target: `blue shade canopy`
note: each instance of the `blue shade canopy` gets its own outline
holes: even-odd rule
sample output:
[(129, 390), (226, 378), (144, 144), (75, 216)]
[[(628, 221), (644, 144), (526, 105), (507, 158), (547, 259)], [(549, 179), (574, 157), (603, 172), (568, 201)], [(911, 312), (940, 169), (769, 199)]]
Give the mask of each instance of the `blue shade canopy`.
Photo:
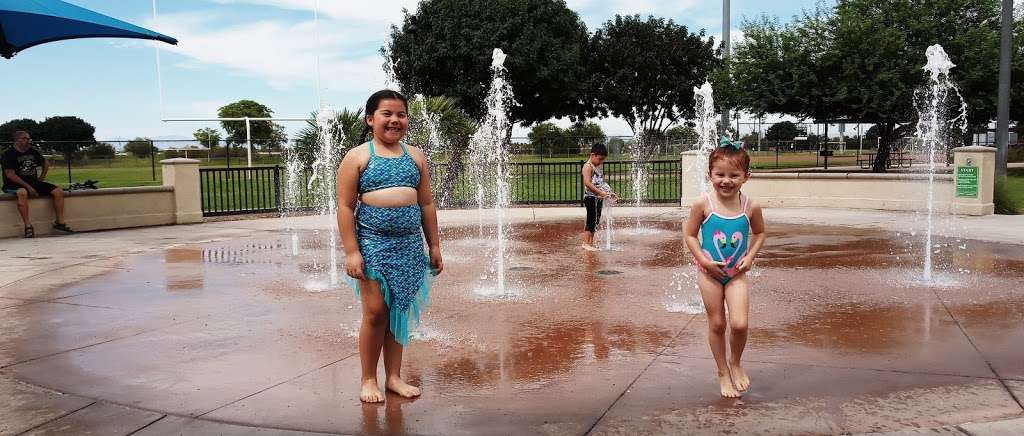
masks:
[(148, 39), (163, 41), (172, 44), (177, 44), (177, 39), (59, 0), (0, 0), (0, 55), (6, 58), (10, 58), (20, 51), (36, 45), (59, 40), (99, 37)]

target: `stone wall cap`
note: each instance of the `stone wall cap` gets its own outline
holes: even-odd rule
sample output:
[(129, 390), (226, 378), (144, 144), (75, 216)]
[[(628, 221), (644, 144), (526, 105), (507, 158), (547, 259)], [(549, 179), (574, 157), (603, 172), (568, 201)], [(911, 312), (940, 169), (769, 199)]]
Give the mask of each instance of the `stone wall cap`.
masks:
[(197, 165), (201, 163), (201, 161), (196, 159), (184, 158), (172, 158), (170, 159), (164, 159), (160, 161), (160, 165), (182, 165), (193, 164)]
[(699, 150), (689, 150), (681, 152), (681, 155), (685, 156), (698, 155), (700, 154)]
[(978, 146), (961, 146), (963, 147), (958, 147), (951, 150), (954, 152), (975, 152), (992, 153), (996, 153), (996, 147)]
[(832, 173), (810, 172), (797, 172), (798, 178), (803, 179), (848, 179), (848, 173)]
[(799, 177), (799, 174), (794, 172), (780, 172), (776, 173), (760, 172), (751, 172), (751, 179), (795, 179)]
[[(930, 176), (926, 173), (871, 173), (867, 172), (843, 173), (803, 172), (780, 172), (762, 173), (751, 173), (753, 179), (806, 179), (829, 180), (844, 180), (848, 179), (871, 180), (927, 180)], [(940, 181), (953, 180), (952, 174), (935, 174), (934, 179)]]
[(72, 196), (114, 195), (133, 194), (159, 192), (174, 192), (174, 186), (168, 185), (159, 185), (155, 186), (124, 187), (110, 188), (103, 188), (97, 189), (65, 191), (65, 195)]
[[(135, 194), (159, 192), (174, 192), (174, 186), (161, 186), (124, 187), (78, 190), (64, 191), (65, 196), (84, 196), (107, 195), (114, 195)], [(0, 200), (16, 200), (16, 194), (0, 194)]]

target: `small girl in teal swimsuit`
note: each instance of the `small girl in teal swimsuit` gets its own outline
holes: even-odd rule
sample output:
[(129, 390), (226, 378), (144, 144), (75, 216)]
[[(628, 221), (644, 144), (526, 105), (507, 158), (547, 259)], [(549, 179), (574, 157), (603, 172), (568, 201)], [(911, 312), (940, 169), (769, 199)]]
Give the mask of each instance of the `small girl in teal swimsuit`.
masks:
[[(714, 190), (693, 203), (685, 227), (685, 241), (700, 271), (698, 284), (706, 310), (709, 327), (709, 344), (716, 363), (722, 397), (736, 398), (751, 385), (749, 379), (739, 362), (746, 344), (748, 327), (747, 317), (749, 308), (748, 291), (749, 285), (746, 273), (750, 268), (765, 239), (765, 225), (761, 207), (741, 193), (741, 187), (749, 178), (749, 157), (740, 143), (723, 138), (721, 144), (709, 157), (709, 179)], [(732, 353), (726, 358), (726, 326), (730, 327), (729, 347)], [(728, 325), (725, 316), (726, 305), (729, 313)]]
[[(387, 389), (407, 398), (420, 395), (420, 389), (405, 382), (401, 376), (403, 347), (408, 344), (409, 333), (419, 321), (420, 313), (427, 303), (431, 277), (443, 270), (436, 211), (433, 201), (425, 156), (420, 149), (400, 143), (408, 129), (407, 99), (397, 92), (384, 89), (372, 95), (367, 102), (365, 112), (367, 126), (363, 136), (372, 131), (372, 139), (348, 151), (341, 163), (337, 178), (337, 218), (345, 254), (346, 273), (354, 280), (357, 295), (362, 301), (363, 317), (359, 335), (359, 349), (362, 373), (360, 399), (371, 404), (385, 400), (377, 379), (377, 362), (383, 350)], [(424, 236), (430, 249), (424, 252)]]

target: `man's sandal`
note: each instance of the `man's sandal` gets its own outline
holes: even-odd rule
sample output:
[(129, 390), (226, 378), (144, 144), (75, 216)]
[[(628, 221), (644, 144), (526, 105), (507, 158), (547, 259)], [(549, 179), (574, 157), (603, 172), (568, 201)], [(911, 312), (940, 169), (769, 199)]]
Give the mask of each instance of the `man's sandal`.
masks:
[(33, 226), (29, 225), (24, 228), (24, 238), (34, 238), (35, 235)]

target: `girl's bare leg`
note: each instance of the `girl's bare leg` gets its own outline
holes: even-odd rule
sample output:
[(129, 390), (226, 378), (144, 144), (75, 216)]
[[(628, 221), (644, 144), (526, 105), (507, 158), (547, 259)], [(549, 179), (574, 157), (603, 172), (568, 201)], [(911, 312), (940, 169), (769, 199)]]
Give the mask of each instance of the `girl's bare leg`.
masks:
[(716, 364), (722, 397), (736, 398), (741, 395), (734, 385), (726, 358), (725, 334), (726, 328), (724, 291), (721, 284), (706, 274), (702, 272), (698, 278), (698, 284), (706, 310), (709, 328), (708, 332), (709, 344)]
[(385, 396), (379, 388), (377, 377), (377, 365), (388, 328), (389, 313), (377, 280), (360, 280), (359, 285), (363, 311), (363, 316), (359, 334), (359, 350), (361, 366), (361, 385), (360, 398), (362, 402), (375, 403), (384, 402)]
[(584, 249), (591, 251), (596, 251), (597, 249), (593, 244), (594, 234), (593, 232), (585, 231), (582, 234), (582, 240), (583, 244), (582, 245)]
[(749, 283), (747, 276), (743, 274), (732, 279), (725, 287), (725, 298), (729, 311), (729, 326), (730, 334), (729, 343), (730, 347), (729, 366), (735, 387), (741, 391), (747, 390), (750, 385), (750, 380), (740, 364), (741, 358), (747, 341), (748, 331), (749, 294), (748, 293)]
[(421, 394), (420, 388), (406, 383), (401, 377), (401, 370), (402, 358), (404, 349), (402, 345), (396, 341), (394, 336), (390, 329), (387, 329), (384, 344), (384, 360), (386, 379), (386, 389), (394, 392), (404, 397), (409, 398), (415, 397)]

